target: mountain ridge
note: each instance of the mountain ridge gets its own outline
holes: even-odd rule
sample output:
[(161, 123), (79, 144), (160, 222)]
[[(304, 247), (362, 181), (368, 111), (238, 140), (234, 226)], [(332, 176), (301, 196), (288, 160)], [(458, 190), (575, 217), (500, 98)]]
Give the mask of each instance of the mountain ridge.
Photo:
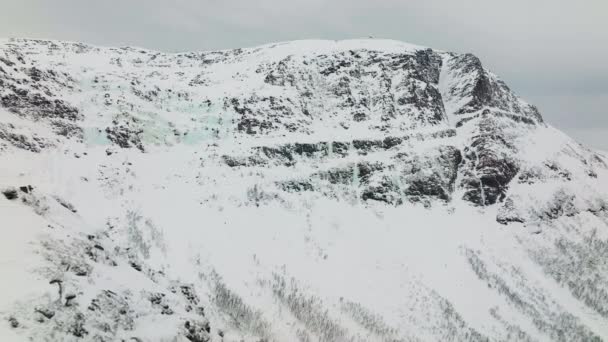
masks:
[[(84, 340), (188, 340), (192, 341), (273, 340), (327, 341), (504, 340), (600, 341), (608, 335), (607, 316), (608, 161), (545, 123), (538, 110), (518, 97), (474, 55), (445, 52), (393, 41), (373, 40), (285, 42), (244, 49), (188, 53), (163, 53), (135, 48), (103, 48), (77, 43), (13, 39), (0, 43), (0, 162), (4, 165), (0, 211), (22, 232), (14, 236), (23, 251), (6, 244), (3, 260), (15, 270), (3, 293), (14, 295), (0, 309), (8, 323), (3, 332), (19, 337)], [(25, 282), (33, 285), (26, 296), (18, 286)]]

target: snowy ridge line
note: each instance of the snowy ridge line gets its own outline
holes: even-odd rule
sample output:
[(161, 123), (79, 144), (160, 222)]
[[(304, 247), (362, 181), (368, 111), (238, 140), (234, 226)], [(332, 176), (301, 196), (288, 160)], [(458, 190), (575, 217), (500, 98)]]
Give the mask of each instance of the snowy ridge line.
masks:
[[(359, 39), (333, 40), (313, 39), (309, 39), (268, 43), (268, 44), (245, 48), (239, 48), (238, 50), (250, 51), (257, 52), (272, 48), (281, 47), (285, 48), (289, 51), (290, 45), (295, 45), (294, 52), (301, 52), (307, 49), (313, 50), (316, 53), (342, 51), (354, 49), (363, 49), (400, 52), (426, 50), (431, 48), (389, 39), (380, 39), (363, 38)], [(0, 38), (0, 43), (13, 47), (17, 47), (16, 43), (26, 43), (31, 42), (35, 44), (43, 45), (82, 46), (95, 49), (122, 50), (144, 51), (154, 53), (158, 53), (180, 55), (187, 55), (195, 53), (210, 53), (231, 51), (236, 49), (205, 50), (182, 52), (167, 52), (134, 46), (112, 47), (96, 45), (74, 41), (29, 38), (22, 37), (18, 38)], [(442, 52), (439, 49), (434, 51)]]
[(136, 48), (101, 48), (79, 43), (15, 39), (0, 41), (0, 216), (5, 234), (0, 241), (0, 339), (10, 341), (189, 341), (193, 342), (328, 341), (608, 341), (608, 161), (605, 154), (588, 149), (545, 122), (536, 108), (518, 97), (474, 55), (445, 52), (387, 40), (299, 41), (213, 52), (165, 53)]

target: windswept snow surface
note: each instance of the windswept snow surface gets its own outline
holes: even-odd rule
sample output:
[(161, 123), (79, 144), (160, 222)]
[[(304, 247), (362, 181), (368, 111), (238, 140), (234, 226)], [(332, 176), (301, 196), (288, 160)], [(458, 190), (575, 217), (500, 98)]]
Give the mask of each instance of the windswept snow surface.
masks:
[(68, 42), (9, 39), (0, 42), (0, 215), (3, 237), (0, 241), (0, 336), (7, 341), (600, 341), (608, 339), (608, 163), (605, 155), (585, 148), (546, 123), (535, 108), (517, 97), (472, 54), (460, 55), (388, 40), (297, 41), (226, 51), (170, 54), (133, 48), (103, 48)]

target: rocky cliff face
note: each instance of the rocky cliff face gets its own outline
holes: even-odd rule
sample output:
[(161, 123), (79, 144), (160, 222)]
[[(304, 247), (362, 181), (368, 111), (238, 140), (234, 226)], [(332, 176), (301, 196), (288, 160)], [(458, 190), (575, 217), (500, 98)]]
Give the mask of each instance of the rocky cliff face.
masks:
[(12, 270), (2, 307), (7, 333), (19, 338), (74, 340), (306, 341), (513, 340), (599, 341), (608, 336), (608, 168), (606, 156), (585, 148), (545, 123), (537, 109), (521, 100), (475, 56), (438, 51), (399, 42), (379, 40), (288, 42), (254, 48), (211, 52), (170, 54), (131, 48), (102, 48), (76, 43), (11, 39), (0, 42), (0, 146), (3, 216), (10, 216), (6, 236), (28, 247), (6, 249), (6, 267)]

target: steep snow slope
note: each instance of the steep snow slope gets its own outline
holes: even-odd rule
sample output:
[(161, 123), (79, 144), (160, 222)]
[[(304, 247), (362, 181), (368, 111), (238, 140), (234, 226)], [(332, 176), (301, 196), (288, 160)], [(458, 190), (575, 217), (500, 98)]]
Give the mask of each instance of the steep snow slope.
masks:
[(0, 246), (2, 335), (10, 340), (173, 341), (599, 341), (608, 338), (608, 169), (606, 156), (583, 147), (544, 122), (537, 110), (517, 97), (473, 55), (449, 53), (393, 41), (377, 40), (287, 42), (247, 49), (194, 53), (169, 54), (132, 48), (101, 48), (77, 43), (12, 39), (0, 42), (0, 215), (5, 233)]

